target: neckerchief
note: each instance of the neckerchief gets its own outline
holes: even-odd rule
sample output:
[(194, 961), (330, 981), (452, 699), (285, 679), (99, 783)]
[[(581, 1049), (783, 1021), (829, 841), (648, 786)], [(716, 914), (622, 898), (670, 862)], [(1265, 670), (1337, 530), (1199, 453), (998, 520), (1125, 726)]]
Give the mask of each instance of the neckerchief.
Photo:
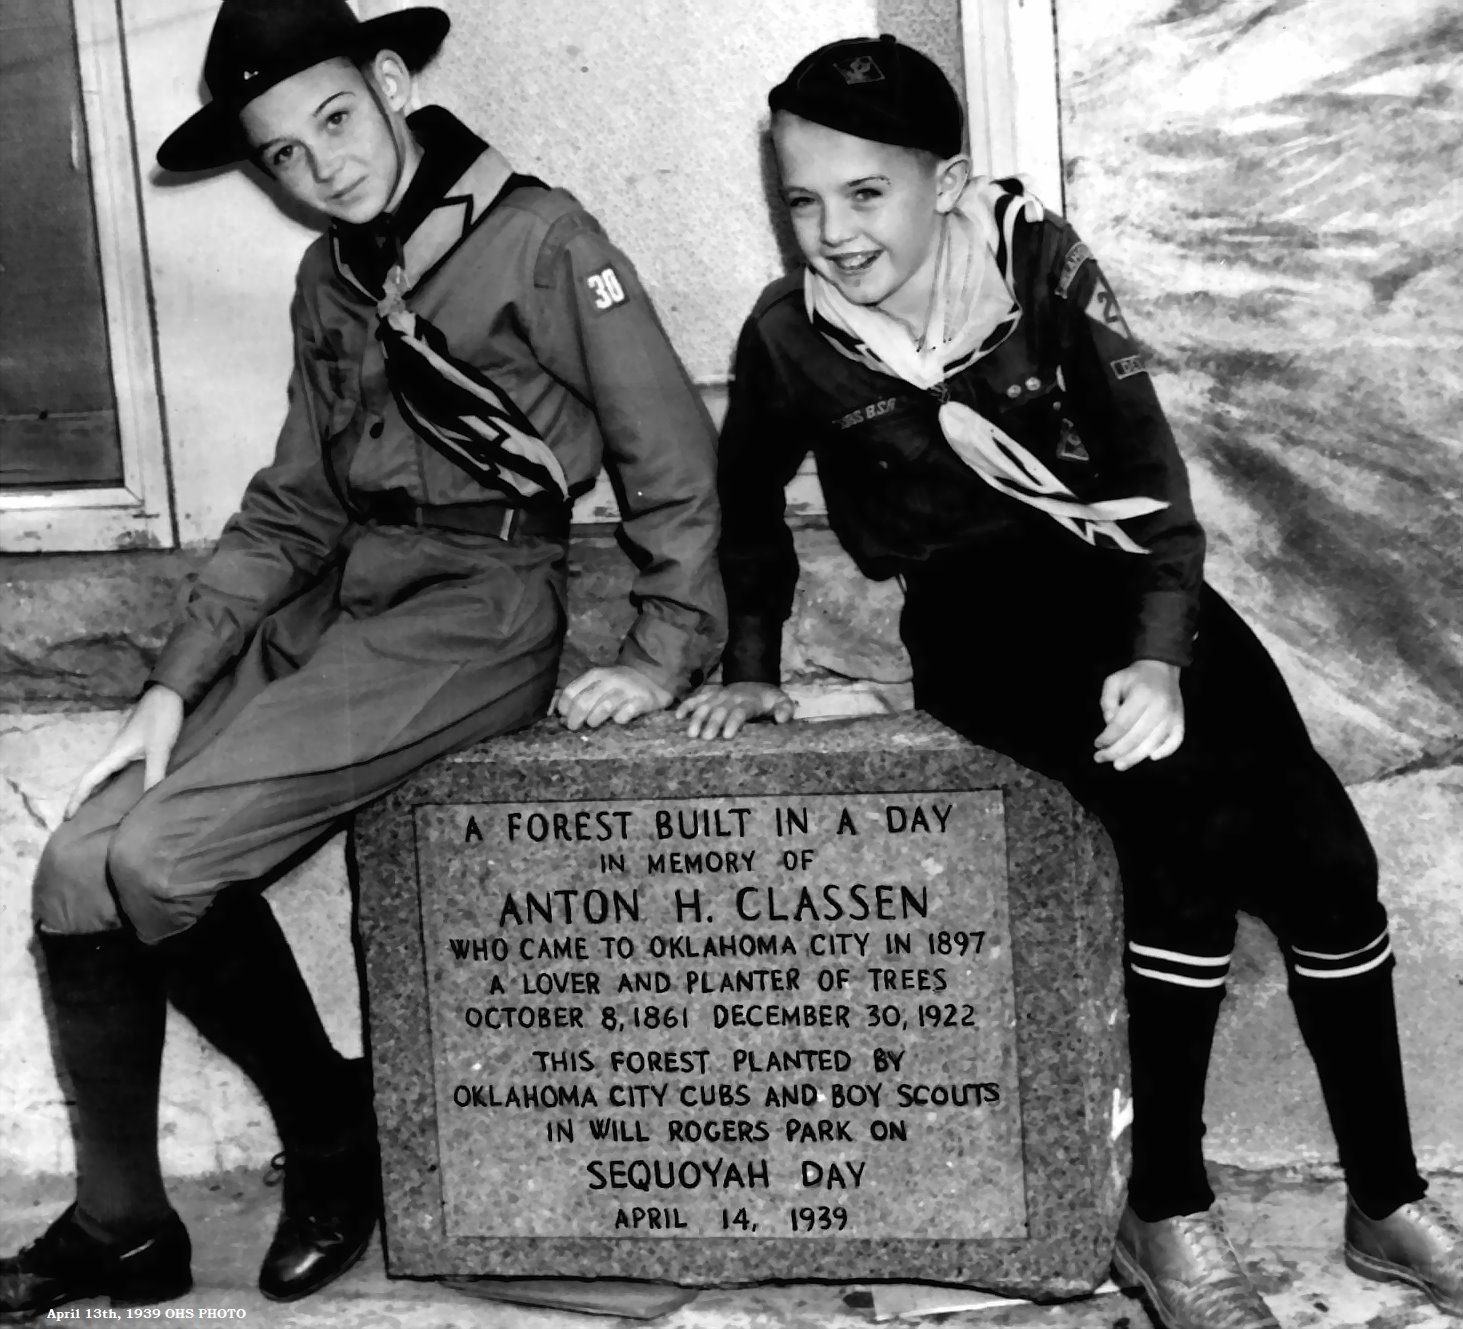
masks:
[[(1004, 342), (1019, 323), (1023, 311), (1014, 294), (1013, 231), (1019, 218), (1039, 222), (1045, 214), (1039, 201), (982, 177), (972, 180), (942, 224), (929, 309), (924, 328), (916, 341), (905, 324), (877, 307), (857, 305), (843, 296), (834, 284), (810, 267), (805, 270), (805, 302), (810, 322), (837, 352), (867, 367), (928, 391), (964, 370)], [(1042, 512), (1091, 545), (1100, 533), (1126, 552), (1148, 554), (1116, 522), (1164, 509), (1168, 503), (1142, 496), (1082, 503), (1039, 459), (990, 420), (963, 403), (946, 401), (937, 413), (942, 432), (959, 458), (991, 487)]]
[(872, 368), (928, 390), (961, 371), (1006, 339), (1022, 313), (994, 259), (994, 220), (986, 210), (967, 211), (959, 206), (942, 218), (930, 304), (917, 341), (906, 324), (876, 306), (858, 305), (844, 297), (832, 282), (809, 267), (805, 274), (805, 302), (811, 322), (841, 353)]
[[(443, 332), (411, 308), (410, 296), (484, 219), (495, 203), (517, 183), (539, 183), (516, 175), (506, 158), (441, 108), (429, 107), (413, 114), (407, 122), (423, 148), (424, 157), (394, 216), (361, 227), (337, 226), (332, 231), (333, 254), (339, 274), (377, 304), (377, 336), (383, 345), (387, 380), (404, 419), (419, 437), (482, 484), (523, 502), (541, 498), (567, 503), (570, 487), (559, 460), (522, 410), (486, 374), (453, 353)], [(378, 280), (371, 280), (385, 259), (391, 260)]]
[(337, 250), (354, 277), (379, 298), (384, 292), (385, 277), (391, 267), (403, 261), (404, 244), (488, 145), (446, 110), (430, 105), (408, 116), (408, 128), (422, 150), (421, 161), (397, 208), (359, 226), (336, 222)]

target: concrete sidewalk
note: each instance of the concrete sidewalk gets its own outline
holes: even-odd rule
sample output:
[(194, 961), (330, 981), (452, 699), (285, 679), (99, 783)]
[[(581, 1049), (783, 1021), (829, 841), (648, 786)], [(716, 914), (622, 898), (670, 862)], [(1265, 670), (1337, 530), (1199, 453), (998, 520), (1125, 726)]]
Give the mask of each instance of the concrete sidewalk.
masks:
[[(378, 1242), (362, 1263), (325, 1292), (285, 1307), (264, 1300), (253, 1284), (277, 1214), (278, 1192), (265, 1186), (258, 1172), (238, 1172), (177, 1182), (173, 1198), (194, 1235), (196, 1289), (161, 1311), (158, 1320), (199, 1319), (210, 1310), (253, 1325), (369, 1329), (605, 1329), (644, 1322), (512, 1306), (472, 1298), (431, 1282), (387, 1279)], [(1341, 1259), (1342, 1186), (1333, 1179), (1222, 1168), (1214, 1176), (1236, 1245), (1285, 1329), (1443, 1329), (1463, 1323), (1440, 1314), (1418, 1292), (1367, 1282), (1348, 1272)], [(903, 1297), (904, 1289), (852, 1284), (797, 1284), (702, 1292), (694, 1301), (654, 1322), (660, 1329), (863, 1329)], [(1149, 1329), (1151, 1322), (1137, 1300), (1109, 1291), (1087, 1300), (1049, 1307), (1009, 1302), (987, 1309), (883, 1320), (891, 1324), (938, 1324), (953, 1329), (1040, 1326), (1044, 1329)], [(0, 1178), (0, 1249), (7, 1253), (34, 1237), (69, 1198), (70, 1185), (58, 1178)], [(1456, 1212), (1463, 1212), (1463, 1176), (1435, 1179), (1433, 1192)], [(97, 1311), (104, 1303), (76, 1303)]]

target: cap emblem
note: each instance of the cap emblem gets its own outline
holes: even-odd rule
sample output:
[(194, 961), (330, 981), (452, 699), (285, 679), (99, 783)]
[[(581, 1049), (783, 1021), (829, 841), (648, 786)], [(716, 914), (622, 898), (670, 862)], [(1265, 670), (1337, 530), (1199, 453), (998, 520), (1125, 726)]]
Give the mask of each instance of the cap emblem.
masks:
[(834, 67), (849, 86), (883, 81), (885, 77), (878, 65), (871, 56), (861, 55), (848, 60), (834, 63)]

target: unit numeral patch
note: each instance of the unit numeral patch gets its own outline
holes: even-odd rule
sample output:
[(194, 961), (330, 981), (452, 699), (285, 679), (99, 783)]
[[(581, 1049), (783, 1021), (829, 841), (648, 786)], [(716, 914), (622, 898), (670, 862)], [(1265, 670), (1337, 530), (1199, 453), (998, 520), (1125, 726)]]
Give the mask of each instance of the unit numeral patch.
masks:
[(1132, 335), (1126, 324), (1114, 294), (1104, 281), (1100, 280), (1095, 284), (1092, 294), (1084, 311), (1087, 317), (1132, 341)]
[(1122, 380), (1146, 372), (1146, 368), (1139, 356), (1133, 355), (1109, 362), (1116, 378)]
[(607, 267), (601, 271), (586, 278), (587, 285), (594, 299), (595, 310), (604, 311), (624, 303), (627, 298), (623, 285), (612, 267)]

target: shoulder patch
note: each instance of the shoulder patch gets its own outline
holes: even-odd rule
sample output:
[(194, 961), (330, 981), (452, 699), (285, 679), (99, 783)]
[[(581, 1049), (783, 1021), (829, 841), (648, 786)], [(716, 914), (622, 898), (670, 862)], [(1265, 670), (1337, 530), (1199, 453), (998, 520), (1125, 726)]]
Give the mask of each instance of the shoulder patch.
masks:
[(1091, 250), (1085, 242), (1079, 241), (1069, 249), (1064, 259), (1055, 293), (1060, 298), (1065, 299), (1072, 283), (1082, 265), (1093, 257)]
[(1109, 362), (1116, 379), (1121, 380), (1143, 373), (1147, 372), (1142, 360), (1138, 355), (1133, 355)]
[(593, 310), (599, 314), (626, 303), (627, 295), (623, 285), (613, 266), (610, 265), (584, 279), (591, 301)]

